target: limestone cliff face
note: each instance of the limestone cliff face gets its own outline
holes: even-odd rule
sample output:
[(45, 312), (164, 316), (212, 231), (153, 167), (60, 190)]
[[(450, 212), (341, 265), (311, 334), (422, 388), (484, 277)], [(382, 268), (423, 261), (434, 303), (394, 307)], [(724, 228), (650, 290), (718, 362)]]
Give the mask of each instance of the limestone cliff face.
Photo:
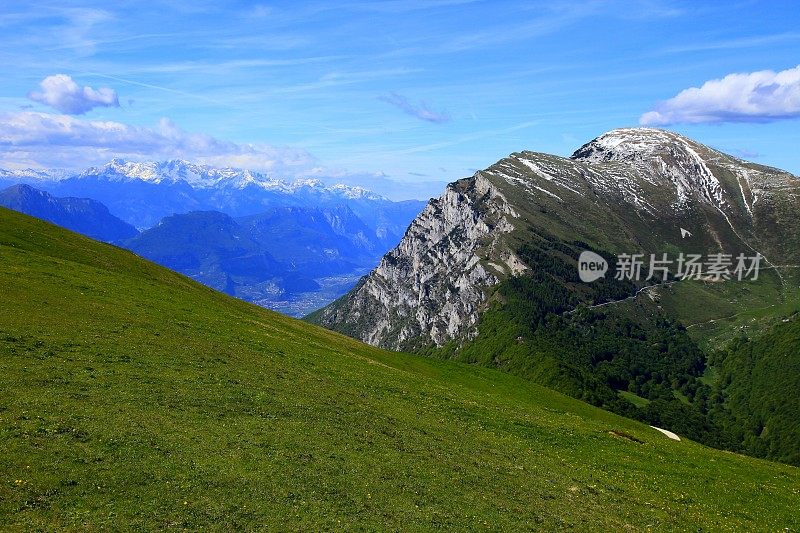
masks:
[(371, 344), (394, 349), (408, 347), (409, 342), (441, 345), (453, 338), (471, 335), (476, 324), (480, 309), (486, 298), (486, 288), (496, 284), (501, 276), (521, 272), (525, 268), (504, 243), (502, 237), (513, 230), (514, 211), (497, 188), (479, 172), (475, 176), (450, 184), (440, 198), (432, 200), (413, 222), (397, 247), (385, 255), (376, 269), (367, 276), (347, 296), (321, 311), (315, 318), (320, 324), (333, 327)]

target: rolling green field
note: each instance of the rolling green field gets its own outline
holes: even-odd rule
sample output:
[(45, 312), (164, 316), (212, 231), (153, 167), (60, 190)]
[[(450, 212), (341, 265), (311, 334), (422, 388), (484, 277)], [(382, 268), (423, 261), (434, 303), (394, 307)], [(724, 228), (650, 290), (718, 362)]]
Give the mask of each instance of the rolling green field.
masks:
[(686, 440), (675, 442), (645, 425), (606, 412), (496, 370), (378, 350), (342, 336), (227, 297), (112, 246), (102, 244), (0, 208), (0, 525), (8, 529), (240, 529), (261, 527), (286, 530), (578, 529), (583, 530), (799, 530), (800, 469), (706, 448)]

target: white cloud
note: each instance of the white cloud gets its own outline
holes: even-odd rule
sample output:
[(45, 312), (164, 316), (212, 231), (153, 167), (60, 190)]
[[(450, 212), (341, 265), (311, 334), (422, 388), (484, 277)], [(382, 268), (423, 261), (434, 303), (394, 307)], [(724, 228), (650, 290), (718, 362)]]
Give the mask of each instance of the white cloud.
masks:
[(36, 91), (29, 93), (28, 97), (34, 101), (45, 104), (63, 113), (72, 114), (83, 114), (96, 107), (119, 107), (118, 94), (112, 89), (103, 87), (96, 90), (88, 86), (80, 87), (70, 76), (63, 74), (58, 74), (44, 78), (40, 83), (41, 91)]
[(115, 157), (137, 160), (159, 160), (180, 158), (216, 166), (232, 166), (264, 171), (290, 177), (301, 175), (316, 165), (315, 159), (304, 150), (299, 149), (256, 144), (239, 144), (214, 138), (205, 134), (186, 132), (167, 119), (162, 119), (154, 129), (111, 121), (90, 121), (67, 115), (23, 111), (11, 113), (0, 113), (0, 167), (13, 168), (69, 168), (76, 169), (103, 164)]
[(639, 121), (641, 125), (660, 126), (681, 123), (765, 122), (783, 119), (800, 117), (800, 66), (775, 73), (769, 70), (747, 73), (730, 74), (721, 79), (710, 80), (698, 88), (694, 87), (682, 91), (676, 96), (657, 105), (655, 109), (642, 115)]
[(82, 170), (91, 166), (100, 166), (115, 158), (137, 161), (181, 159), (217, 167), (244, 168), (264, 172), (276, 177), (290, 179), (306, 177), (315, 177), (329, 184), (342, 183), (361, 186), (396, 200), (437, 196), (443, 188), (444, 182), (395, 180), (382, 173), (354, 172), (321, 166), (313, 156), (303, 149), (259, 144), (244, 144), (221, 140), (205, 134), (188, 132), (180, 128), (168, 119), (162, 118), (155, 127), (150, 128), (109, 121), (88, 120), (68, 115), (23, 111), (0, 114), (0, 167), (9, 169), (48, 168)]

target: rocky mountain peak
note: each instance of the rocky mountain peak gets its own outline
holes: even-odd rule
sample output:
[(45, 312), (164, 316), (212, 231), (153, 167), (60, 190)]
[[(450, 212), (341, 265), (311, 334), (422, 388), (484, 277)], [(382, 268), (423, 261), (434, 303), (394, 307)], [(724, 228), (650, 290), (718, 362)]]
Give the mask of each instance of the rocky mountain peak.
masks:
[(725, 188), (709, 165), (730, 159), (728, 156), (674, 132), (651, 128), (622, 128), (609, 131), (584, 145), (571, 155), (572, 160), (593, 164), (612, 163), (626, 164), (647, 182), (669, 186), (677, 193), (676, 207), (683, 208), (693, 199), (717, 207), (724, 207), (727, 201)]
[(582, 146), (572, 154), (571, 159), (581, 161), (595, 163), (613, 161), (642, 161), (668, 153), (676, 149), (694, 146), (696, 148), (701, 146), (689, 139), (673, 132), (652, 128), (637, 127), (639, 128), (622, 128), (611, 130), (603, 134)]
[(420, 344), (442, 344), (473, 335), (481, 314), (491, 304), (496, 284), (537, 271), (539, 264), (522, 253), (524, 245), (539, 246), (540, 242), (585, 243), (613, 254), (623, 250), (660, 250), (667, 246), (680, 249), (686, 245), (676, 228), (690, 228), (696, 236), (691, 246), (704, 250), (757, 250), (768, 258), (793, 258), (797, 253), (790, 240), (795, 217), (781, 217), (782, 224), (775, 224), (775, 212), (792, 212), (800, 185), (785, 172), (741, 161), (674, 133), (650, 128), (628, 128), (609, 131), (578, 149), (571, 158), (526, 151), (514, 153), (470, 177), (453, 183), (414, 220), (399, 245), (385, 256), (378, 267), (347, 296), (314, 315), (314, 321), (381, 346), (404, 349)]

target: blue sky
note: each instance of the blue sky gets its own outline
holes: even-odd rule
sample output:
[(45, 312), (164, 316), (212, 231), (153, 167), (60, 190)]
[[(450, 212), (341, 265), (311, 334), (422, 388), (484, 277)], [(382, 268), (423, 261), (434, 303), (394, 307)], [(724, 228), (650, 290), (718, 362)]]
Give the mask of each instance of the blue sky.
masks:
[(0, 166), (10, 168), (35, 166), (80, 168), (118, 157), (137, 159), (183, 158), (211, 164), (249, 167), (287, 178), (311, 176), (364, 185), (396, 198), (437, 195), (443, 183), (471, 174), (511, 152), (526, 149), (566, 155), (608, 129), (645, 123), (671, 129), (733, 154), (800, 174), (800, 68), (800, 13), (795, 2), (685, 2), (672, 0), (535, 2), (471, 1), (467, 0), (227, 3), (192, 0), (163, 2), (13, 2), (0, 5), (0, 62), (4, 79), (0, 91)]

